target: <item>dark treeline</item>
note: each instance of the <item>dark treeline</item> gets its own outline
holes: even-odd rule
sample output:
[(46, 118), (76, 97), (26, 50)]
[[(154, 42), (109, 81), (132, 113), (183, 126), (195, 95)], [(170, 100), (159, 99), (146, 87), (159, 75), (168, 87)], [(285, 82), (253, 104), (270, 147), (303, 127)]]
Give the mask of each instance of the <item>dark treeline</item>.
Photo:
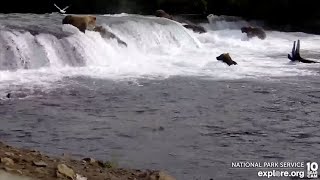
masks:
[(258, 19), (267, 20), (276, 23), (285, 24), (283, 23), (293, 24), (304, 23), (309, 20), (317, 20), (320, 16), (320, 1), (318, 0), (219, 0), (217, 1), (213, 0), (209, 8), (217, 14), (224, 14), (235, 15), (253, 19)]
[(204, 18), (207, 14), (230, 15), (240, 16), (251, 19), (259, 19), (276, 24), (280, 24), (284, 25), (288, 24), (307, 28), (315, 30), (320, 27), (318, 20), (320, 17), (320, 0), (49, 0), (45, 1), (35, 0), (29, 0), (25, 1), (11, 0), (12, 1), (7, 1), (0, 6), (0, 13), (47, 13), (56, 12), (56, 8), (52, 5), (55, 3), (61, 7), (71, 5), (67, 12), (77, 14), (108, 14), (126, 12), (126, 13), (145, 14), (153, 14), (156, 9), (163, 9), (171, 14), (201, 14)]
[(264, 20), (268, 25), (273, 27), (285, 31), (301, 31), (313, 33), (320, 34), (320, 0), (208, 0), (208, 9), (215, 14), (220, 14), (240, 16), (249, 19), (253, 19)]
[(7, 1), (0, 6), (0, 13), (46, 13), (55, 12), (56, 8), (52, 5), (55, 3), (61, 7), (71, 5), (70, 9), (68, 9), (68, 13), (77, 13), (81, 14), (86, 13), (96, 14), (119, 13), (124, 12), (142, 14), (152, 14), (157, 9), (163, 9), (173, 14), (177, 13), (178, 14), (208, 14), (212, 13), (217, 14), (234, 15), (238, 15), (253, 18), (258, 18), (276, 20), (285, 20), (292, 21), (296, 19), (308, 17), (320, 17), (320, 0), (48, 0), (44, 1), (36, 0), (29, 0), (25, 1), (11, 0), (12, 1)]
[(81, 14), (99, 14), (120, 13), (124, 12), (128, 13), (143, 14), (152, 14), (156, 9), (163, 8), (169, 11), (176, 11), (180, 13), (184, 12), (189, 13), (197, 13), (201, 12), (205, 8), (202, 3), (207, 0), (196, 0), (192, 1), (182, 0), (49, 0), (45, 1), (35, 0), (21, 1), (15, 0), (11, 0), (0, 6), (0, 13), (37, 13), (41, 14), (46, 13), (56, 12), (57, 10), (53, 5), (54, 2), (60, 7), (64, 7), (68, 5), (72, 6), (68, 9), (68, 13)]

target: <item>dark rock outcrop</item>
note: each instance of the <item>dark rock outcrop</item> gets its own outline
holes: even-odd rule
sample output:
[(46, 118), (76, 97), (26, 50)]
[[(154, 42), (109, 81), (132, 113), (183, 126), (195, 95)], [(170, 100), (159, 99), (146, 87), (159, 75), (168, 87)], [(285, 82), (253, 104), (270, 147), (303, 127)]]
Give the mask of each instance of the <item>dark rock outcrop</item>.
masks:
[(294, 42), (291, 54), (292, 55), (288, 54), (288, 59), (289, 59), (294, 62), (310, 63), (320, 63), (318, 62), (302, 58), (300, 55), (300, 41), (299, 39), (296, 46), (296, 41), (294, 41)]

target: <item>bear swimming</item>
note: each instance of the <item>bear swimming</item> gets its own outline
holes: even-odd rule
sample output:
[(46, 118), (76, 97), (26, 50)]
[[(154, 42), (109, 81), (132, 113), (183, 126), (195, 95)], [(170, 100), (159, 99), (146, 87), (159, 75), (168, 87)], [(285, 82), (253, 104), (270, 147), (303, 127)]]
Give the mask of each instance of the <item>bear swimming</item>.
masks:
[(237, 65), (237, 63), (231, 59), (230, 55), (228, 54), (230, 53), (224, 53), (219, 56), (215, 58), (219, 61), (221, 61), (229, 65), (229, 66), (233, 65)]
[(176, 21), (177, 22), (182, 23), (185, 28), (193, 30), (195, 32), (201, 33), (205, 33), (206, 32), (205, 28), (204, 28), (201, 26), (194, 24), (191, 22), (184, 20), (180, 20), (182, 19), (178, 20), (179, 19), (175, 18), (171, 15), (167, 13), (163, 10), (160, 9), (155, 12), (155, 16), (165, 18)]
[(248, 38), (258, 37), (260, 39), (264, 40), (266, 38), (266, 34), (263, 29), (254, 27), (247, 26), (249, 27), (242, 27), (241, 30), (242, 33), (246, 33)]
[(62, 20), (62, 24), (69, 24), (74, 26), (78, 28), (81, 32), (85, 33), (85, 30), (89, 29), (93, 29), (96, 25), (96, 17), (91, 15), (76, 16), (74, 15), (68, 15)]

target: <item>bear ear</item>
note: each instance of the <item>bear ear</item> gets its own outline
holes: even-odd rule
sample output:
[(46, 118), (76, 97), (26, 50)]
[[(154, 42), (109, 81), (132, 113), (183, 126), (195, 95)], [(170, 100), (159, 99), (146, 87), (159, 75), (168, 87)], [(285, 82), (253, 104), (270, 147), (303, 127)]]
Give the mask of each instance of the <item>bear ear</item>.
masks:
[(91, 21), (92, 20), (96, 20), (96, 16), (90, 16)]

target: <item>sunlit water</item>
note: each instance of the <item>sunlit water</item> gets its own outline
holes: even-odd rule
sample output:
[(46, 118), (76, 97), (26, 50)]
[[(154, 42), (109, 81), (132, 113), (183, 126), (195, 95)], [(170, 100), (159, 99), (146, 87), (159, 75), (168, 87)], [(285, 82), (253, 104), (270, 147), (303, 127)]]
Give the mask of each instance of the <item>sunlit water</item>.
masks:
[[(120, 46), (116, 41), (102, 38), (99, 33), (88, 31), (84, 35), (74, 27), (60, 24), (64, 16), (55, 14), (38, 15), (28, 14), (0, 14), (0, 95), (2, 95), (0, 133), (1, 140), (21, 146), (37, 148), (53, 154), (68, 152), (81, 157), (88, 156), (104, 159), (116, 159), (123, 167), (165, 169), (180, 179), (229, 179), (233, 177), (237, 179), (256, 179), (255, 171), (238, 171), (229, 169), (232, 161), (248, 160), (265, 161), (299, 160), (303, 161), (319, 159), (319, 107), (320, 89), (319, 80), (320, 64), (310, 64), (290, 63), (286, 55), (291, 52), (293, 41), (301, 39), (301, 56), (316, 60), (320, 55), (320, 36), (298, 32), (287, 33), (275, 31), (267, 31), (267, 40), (262, 40), (255, 38), (249, 40), (239, 29), (250, 22), (236, 19), (230, 22), (222, 19), (210, 19), (210, 23), (202, 24), (209, 32), (202, 34), (197, 34), (172, 21), (160, 18), (125, 14), (98, 16), (98, 23), (111, 31), (127, 43), (128, 47)], [(238, 66), (228, 66), (216, 60), (221, 53), (229, 53)], [(12, 93), (12, 99), (6, 99), (5, 94)]]

